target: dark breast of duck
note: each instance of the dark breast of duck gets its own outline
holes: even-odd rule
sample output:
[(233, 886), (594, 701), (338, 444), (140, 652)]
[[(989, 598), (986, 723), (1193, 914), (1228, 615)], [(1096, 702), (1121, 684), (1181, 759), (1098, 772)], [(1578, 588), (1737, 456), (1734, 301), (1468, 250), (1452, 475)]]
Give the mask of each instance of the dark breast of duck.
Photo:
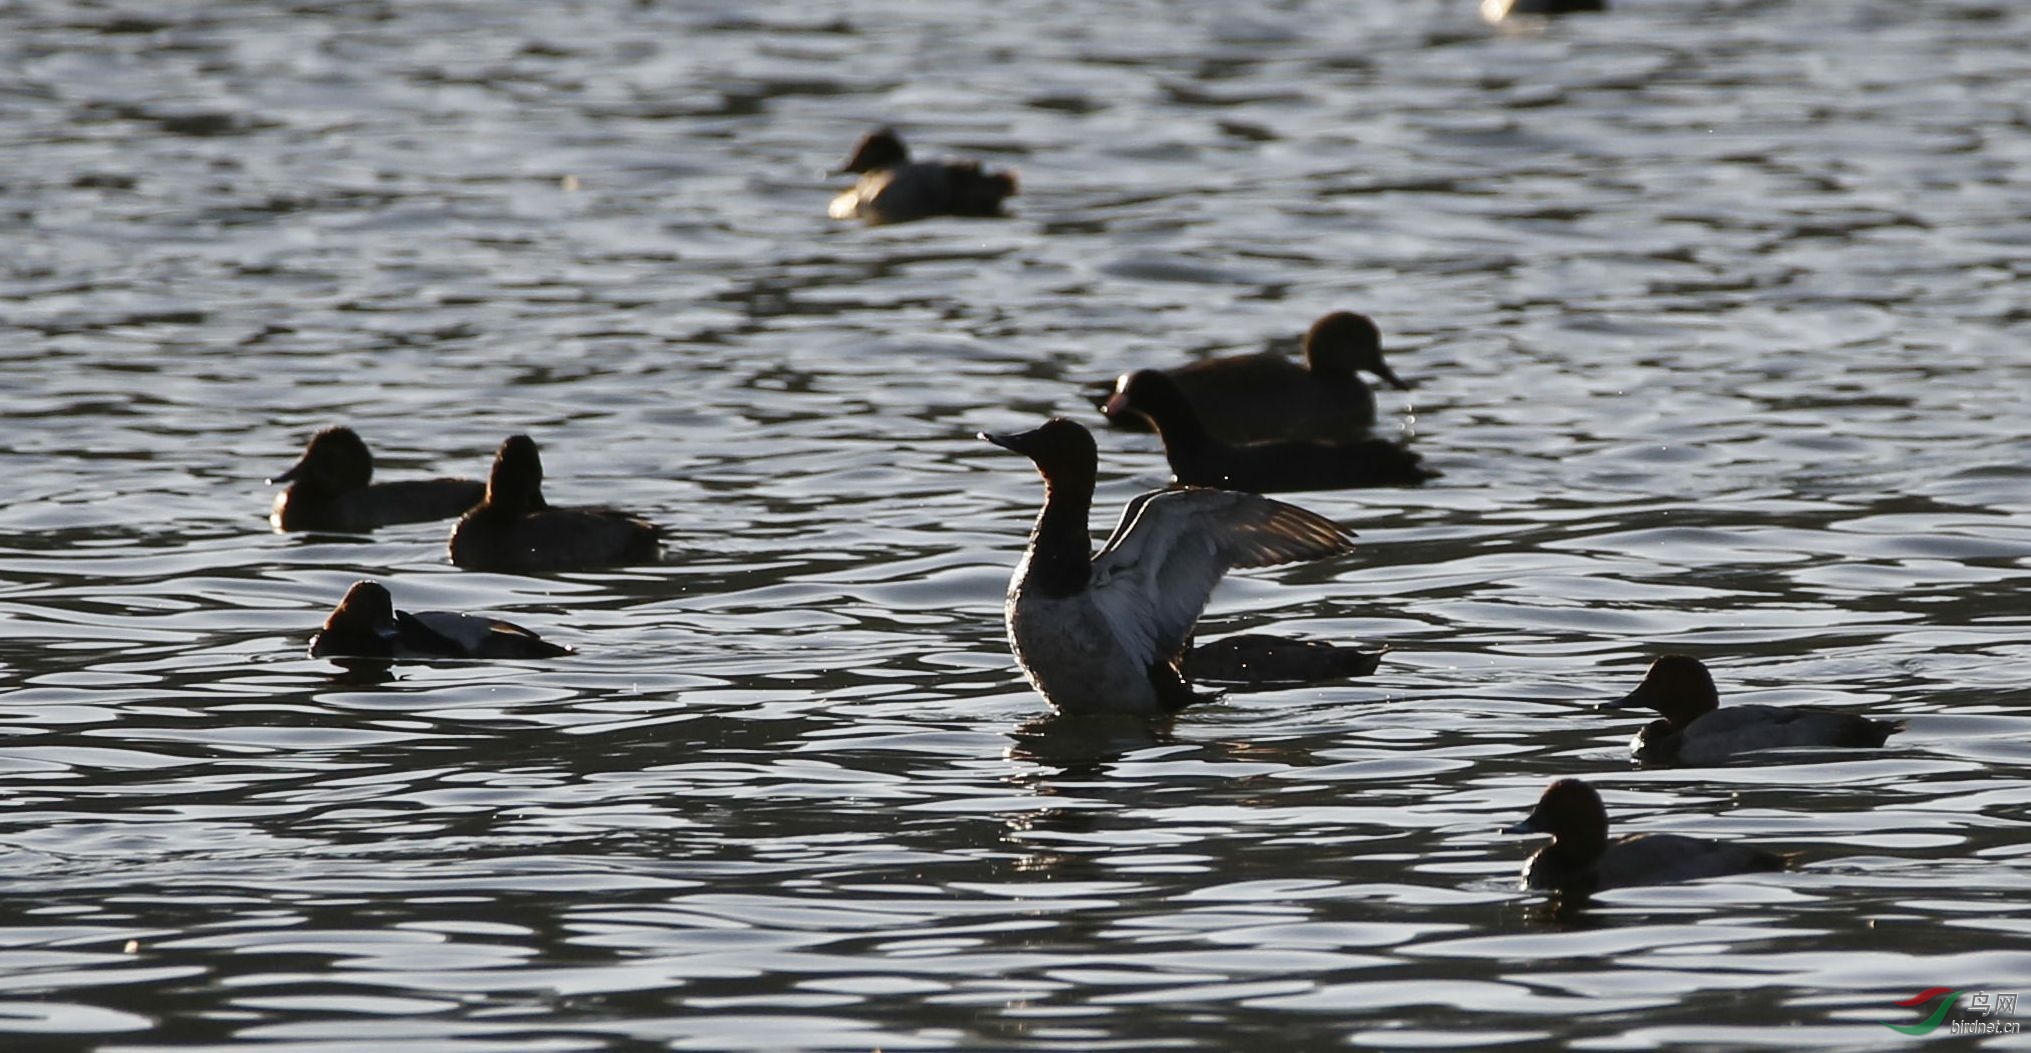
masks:
[(656, 562), (661, 552), (656, 526), (623, 512), (599, 509), (555, 508), (517, 515), (484, 505), (467, 514), (454, 531), (449, 544), (451, 562), (462, 568), (485, 571), (542, 573)]

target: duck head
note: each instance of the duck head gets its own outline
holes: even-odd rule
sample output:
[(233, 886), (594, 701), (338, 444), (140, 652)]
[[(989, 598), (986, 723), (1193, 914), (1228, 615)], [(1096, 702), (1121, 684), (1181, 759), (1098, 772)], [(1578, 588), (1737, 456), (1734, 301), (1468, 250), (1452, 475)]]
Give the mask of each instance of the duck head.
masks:
[(1625, 697), (1600, 704), (1601, 709), (1641, 708), (1656, 711), (1675, 727), (1682, 728), (1700, 716), (1717, 708), (1719, 703), (1717, 690), (1709, 672), (1698, 659), (1682, 654), (1671, 654), (1656, 658), (1641, 683)]
[(1608, 820), (1604, 805), (1596, 791), (1580, 779), (1567, 778), (1555, 781), (1545, 789), (1528, 817), (1502, 831), (1508, 834), (1549, 834), (1553, 839), (1553, 845), (1566, 849), (1597, 854), (1606, 844)]
[(979, 433), (978, 437), (1001, 447), (1028, 456), (1049, 485), (1082, 485), (1090, 491), (1097, 469), (1097, 447), (1091, 434), (1083, 425), (1063, 417), (1054, 417), (1038, 428), (1018, 433)]
[(891, 128), (884, 127), (868, 133), (861, 138), (846, 162), (834, 174), (858, 174), (895, 168), (908, 162), (908, 151), (898, 134)]
[(311, 642), (310, 654), (314, 657), (336, 654), (363, 656), (378, 654), (392, 654), (394, 641), (399, 630), (391, 594), (378, 581), (362, 580), (354, 583), (324, 622), (321, 631)]
[(503, 441), (497, 451), (488, 480), (486, 502), (491, 505), (522, 511), (535, 511), (546, 507), (540, 491), (543, 473), (537, 445), (527, 435), (514, 435)]
[(1357, 371), (1365, 371), (1375, 375), (1394, 388), (1407, 391), (1411, 386), (1396, 376), (1384, 360), (1379, 329), (1369, 317), (1355, 312), (1337, 311), (1322, 316), (1314, 322), (1303, 338), (1304, 353), (1311, 370), (1322, 375), (1347, 378), (1352, 378)]
[(271, 485), (301, 481), (333, 491), (349, 490), (369, 485), (373, 466), (371, 455), (365, 443), (348, 427), (336, 426), (319, 431), (312, 437), (299, 461), (288, 470), (268, 480)]
[(1199, 419), (1183, 391), (1172, 378), (1161, 371), (1146, 369), (1122, 376), (1103, 410), (1111, 417), (1131, 412), (1142, 416), (1169, 441), (1182, 437), (1187, 432), (1196, 433), (1199, 427)]

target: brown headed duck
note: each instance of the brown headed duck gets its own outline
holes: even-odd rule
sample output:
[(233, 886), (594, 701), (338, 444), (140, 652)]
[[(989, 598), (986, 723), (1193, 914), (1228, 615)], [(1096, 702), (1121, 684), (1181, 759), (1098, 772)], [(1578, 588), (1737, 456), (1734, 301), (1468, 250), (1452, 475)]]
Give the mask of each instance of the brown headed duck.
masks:
[(1631, 742), (1633, 758), (1646, 764), (1719, 765), (1756, 750), (1814, 747), (1879, 748), (1902, 724), (1831, 711), (1764, 705), (1721, 706), (1711, 674), (1697, 658), (1674, 653), (1655, 659), (1639, 686), (1623, 698), (1602, 704), (1601, 709), (1647, 708), (1662, 716), (1644, 727)]
[(572, 649), (544, 641), (529, 629), (504, 621), (444, 611), (396, 611), (389, 591), (378, 582), (364, 580), (354, 583), (309, 643), (311, 657), (375, 659), (389, 661), (424, 659), (513, 659), (553, 657), (572, 654)]
[(1553, 841), (1530, 857), (1522, 873), (1525, 888), (1550, 889), (1583, 894), (1601, 889), (1660, 884), (1752, 872), (1783, 870), (1790, 862), (1786, 856), (1742, 845), (1671, 834), (1640, 834), (1609, 841), (1607, 812), (1596, 790), (1577, 778), (1558, 779), (1545, 790), (1528, 818), (1504, 830), (1505, 834), (1548, 833)]
[(1206, 489), (1151, 490), (1131, 500), (1106, 545), (1094, 555), (1087, 523), (1097, 471), (1097, 449), (1086, 427), (1056, 417), (1032, 431), (980, 437), (1030, 458), (1046, 482), (1045, 503), (1008, 589), (1005, 612), (1009, 640), (1019, 667), (1036, 690), (1058, 710), (1069, 713), (1171, 713), (1199, 699), (1180, 668), (1194, 625), (1217, 583), (1227, 570), (1320, 559), (1351, 550), (1352, 534), (1322, 516), (1257, 495)]
[(654, 562), (660, 557), (660, 527), (631, 514), (606, 508), (559, 508), (548, 506), (541, 493), (542, 469), (537, 445), (524, 434), (505, 439), (497, 451), (483, 501), (462, 517), (448, 539), (451, 562), (466, 569), (520, 573), (540, 573)]
[(1422, 466), (1419, 455), (1386, 440), (1372, 437), (1344, 443), (1290, 441), (1234, 444), (1221, 441), (1207, 431), (1173, 379), (1153, 369), (1131, 374), (1108, 403), (1109, 413), (1133, 411), (1148, 419), (1160, 436), (1177, 483), (1260, 493), (1390, 486), (1417, 486), (1440, 474)]
[(1481, 0), (1479, 11), (1485, 21), (1496, 23), (1515, 16), (1554, 16), (1574, 13), (1606, 11), (1608, 0)]
[(828, 211), (834, 219), (859, 219), (871, 224), (897, 223), (943, 215), (977, 217), (1001, 216), (1003, 200), (1017, 192), (1017, 178), (1013, 172), (984, 173), (978, 161), (911, 162), (902, 140), (892, 129), (882, 128), (864, 136), (838, 174), (859, 174), (857, 185), (833, 198)]
[(459, 516), (484, 498), (485, 484), (460, 477), (372, 484), (373, 458), (365, 443), (349, 428), (338, 425), (314, 434), (297, 464), (268, 482), (292, 484), (275, 501), (270, 520), (276, 531), (312, 531), (364, 533), (386, 525), (447, 519)]
[[(1209, 433), (1224, 441), (1240, 443), (1276, 440), (1351, 441), (1363, 438), (1376, 419), (1376, 396), (1357, 374), (1366, 370), (1397, 389), (1410, 388), (1384, 361), (1379, 330), (1366, 315), (1338, 310), (1317, 319), (1303, 337), (1304, 366), (1274, 351), (1211, 358), (1166, 370)], [(1125, 407), (1109, 411), (1109, 398), (1127, 386), (1131, 374), (1124, 374), (1097, 395), (1096, 403), (1115, 425), (1145, 431), (1147, 421)]]

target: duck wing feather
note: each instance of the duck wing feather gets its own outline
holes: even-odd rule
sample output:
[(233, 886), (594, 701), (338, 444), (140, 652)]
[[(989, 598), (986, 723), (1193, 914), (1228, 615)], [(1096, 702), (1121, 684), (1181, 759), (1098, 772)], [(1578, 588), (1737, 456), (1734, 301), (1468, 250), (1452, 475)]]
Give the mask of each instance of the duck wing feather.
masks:
[(1147, 492), (1130, 501), (1105, 547), (1094, 560), (1089, 593), (1125, 648), (1145, 665), (1171, 661), (1182, 651), (1216, 584), (1229, 569), (1261, 567), (1317, 559), (1351, 550), (1353, 534), (1325, 517), (1260, 495), (1204, 488), (1184, 488)]

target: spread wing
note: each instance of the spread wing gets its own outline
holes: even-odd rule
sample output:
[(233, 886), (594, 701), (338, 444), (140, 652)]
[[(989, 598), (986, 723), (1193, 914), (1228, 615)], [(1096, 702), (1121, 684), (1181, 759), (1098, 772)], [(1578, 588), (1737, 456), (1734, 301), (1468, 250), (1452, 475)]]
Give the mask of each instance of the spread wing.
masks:
[(1331, 520), (1288, 504), (1258, 495), (1204, 488), (1183, 488), (1143, 493), (1129, 502), (1105, 547), (1095, 559), (1089, 593), (1129, 652), (1147, 665), (1172, 659), (1182, 650), (1215, 585), (1228, 569), (1258, 567), (1316, 559), (1352, 550), (1352, 534)]

